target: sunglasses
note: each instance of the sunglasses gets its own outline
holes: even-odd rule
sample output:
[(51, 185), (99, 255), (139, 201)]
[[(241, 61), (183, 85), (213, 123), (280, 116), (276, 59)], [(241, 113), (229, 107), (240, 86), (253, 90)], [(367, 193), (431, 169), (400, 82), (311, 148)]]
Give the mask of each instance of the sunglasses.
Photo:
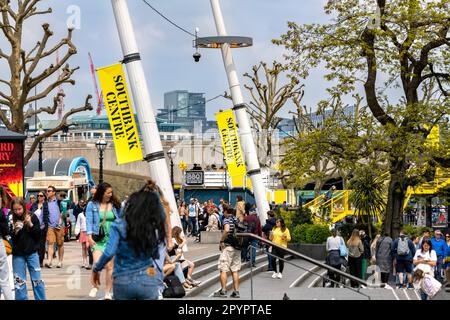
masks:
[(38, 197), (44, 197), (44, 195), (43, 194), (39, 194)]
[(48, 190), (46, 191), (48, 192), (54, 192), (54, 191), (50, 189)]

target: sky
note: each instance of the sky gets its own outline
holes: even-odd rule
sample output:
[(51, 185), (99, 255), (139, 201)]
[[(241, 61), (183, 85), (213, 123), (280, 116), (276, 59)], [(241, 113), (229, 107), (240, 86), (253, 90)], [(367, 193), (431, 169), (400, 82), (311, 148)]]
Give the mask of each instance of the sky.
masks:
[[(128, 4), (134, 27), (152, 103), (154, 110), (162, 108), (164, 93), (174, 90), (185, 90), (204, 93), (207, 100), (229, 90), (220, 50), (208, 49), (200, 49), (201, 57), (200, 62), (195, 62), (191, 55), (196, 51), (192, 46), (193, 37), (174, 27), (158, 15), (141, 0), (129, 0)], [(65, 104), (67, 109), (83, 105), (86, 95), (91, 94), (96, 97), (88, 59), (89, 51), (97, 68), (117, 63), (123, 58), (111, 4), (109, 0), (42, 0), (39, 9), (46, 9), (50, 6), (54, 11), (50, 14), (33, 17), (25, 27), (25, 48), (30, 48), (41, 39), (42, 33), (40, 26), (43, 22), (48, 22), (54, 34), (50, 43), (55, 43), (67, 34), (67, 21), (79, 23), (78, 28), (74, 30), (73, 41), (79, 52), (68, 61), (71, 67), (80, 66), (72, 78), (76, 81), (76, 86), (62, 85), (66, 95)], [(228, 35), (248, 36), (253, 38), (253, 46), (249, 48), (233, 49), (232, 53), (240, 79), (245, 101), (249, 102), (250, 98), (243, 84), (250, 82), (242, 75), (261, 61), (271, 64), (273, 60), (283, 61), (284, 48), (273, 45), (271, 41), (287, 31), (287, 21), (294, 21), (299, 24), (325, 22), (330, 18), (323, 13), (324, 0), (221, 0), (221, 6)], [(209, 0), (168, 0), (164, 1), (146, 0), (153, 6), (178, 25), (192, 32), (198, 27), (200, 37), (217, 35)], [(323, 78), (323, 72), (316, 70), (304, 81), (306, 93), (303, 102), (314, 109), (317, 102), (325, 97), (326, 82)], [(207, 103), (206, 108), (207, 117), (212, 120), (219, 109), (226, 109), (230, 107), (230, 101), (220, 98)], [(292, 105), (286, 105), (279, 115), (290, 118), (289, 110), (294, 110)], [(51, 104), (55, 92), (46, 99), (38, 102), (38, 106)], [(44, 119), (56, 118), (56, 116), (43, 116)], [(56, 61), (54, 57), (43, 66)], [(96, 107), (96, 98), (91, 102)], [(64, 49), (58, 55), (64, 56)]]

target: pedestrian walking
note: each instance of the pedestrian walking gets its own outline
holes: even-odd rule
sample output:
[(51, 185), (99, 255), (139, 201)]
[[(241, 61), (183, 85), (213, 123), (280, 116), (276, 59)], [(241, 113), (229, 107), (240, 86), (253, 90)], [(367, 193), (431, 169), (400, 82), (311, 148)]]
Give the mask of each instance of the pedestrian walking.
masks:
[[(364, 247), (360, 237), (358, 229), (354, 229), (350, 237), (347, 242), (348, 252), (348, 261), (350, 272), (350, 274), (358, 278), (362, 279), (362, 262), (364, 251)], [(351, 281), (351, 287), (358, 287), (358, 283), (352, 280)]]
[(360, 237), (364, 247), (364, 252), (362, 258), (362, 279), (365, 280), (367, 279), (367, 268), (372, 255), (371, 254), (371, 241), (370, 237), (366, 234), (364, 230), (360, 230), (359, 233), (360, 233)]
[(190, 203), (188, 207), (188, 227), (189, 235), (192, 236), (197, 236), (197, 226), (198, 208), (194, 198), (190, 198)]
[(44, 265), (48, 268), (52, 268), (54, 264), (52, 264), (54, 256), (54, 246), (56, 242), (58, 249), (58, 261), (57, 268), (61, 268), (63, 263), (64, 251), (64, 235), (65, 231), (64, 229), (63, 220), (60, 209), (60, 204), (56, 196), (56, 188), (53, 186), (49, 186), (47, 189), (47, 203), (49, 214), (49, 221), (47, 235), (47, 248), (48, 252), (47, 256), (48, 262)]
[(188, 217), (186, 203), (185, 201), (182, 201), (178, 209), (181, 223), (182, 225), (183, 232), (186, 233), (187, 227), (187, 215)]
[[(287, 248), (288, 241), (291, 241), (291, 236), (289, 230), (286, 226), (283, 218), (277, 218), (276, 225), (271, 232), (269, 239), (275, 244), (282, 247)], [(272, 265), (274, 269), (274, 274), (273, 272), (272, 278), (282, 279), (282, 273), (284, 269), (284, 260), (285, 251), (276, 247), (273, 247), (272, 254)], [(279, 266), (279, 272), (277, 272), (277, 259)]]
[[(109, 239), (111, 226), (115, 219), (119, 219), (121, 204), (117, 197), (114, 196), (112, 187), (109, 183), (103, 182), (98, 187), (96, 192), (93, 197), (93, 201), (89, 203), (86, 209), (86, 226), (89, 244), (93, 253), (94, 264), (98, 262), (105, 249)], [(105, 268), (105, 282), (106, 288), (104, 300), (112, 300), (112, 285), (113, 261), (110, 261), (99, 270)], [(96, 297), (98, 290), (98, 286), (94, 286), (91, 290), (89, 294), (90, 297)]]
[[(159, 195), (147, 184), (141, 190), (130, 195), (127, 205), (124, 209), (123, 218), (115, 220), (109, 229), (109, 238), (106, 246), (100, 258), (93, 267), (92, 280), (94, 287), (100, 287), (100, 272), (115, 256), (113, 279), (113, 292), (115, 300), (158, 300), (163, 279), (163, 265), (156, 262), (159, 258), (159, 246), (165, 242), (166, 235), (165, 214)], [(102, 185), (100, 185), (97, 194), (102, 193)]]
[(5, 243), (11, 251), (11, 238), (9, 232), (9, 227), (7, 217), (4, 213), (7, 210), (4, 210), (6, 206), (6, 195), (0, 187), (0, 296), (3, 292), (4, 300), (13, 300), (13, 294), (10, 282), (10, 269), (8, 263), (8, 256), (11, 252), (7, 253)]
[(47, 235), (49, 224), (49, 212), (46, 194), (41, 190), (38, 194), (38, 201), (32, 204), (30, 212), (34, 214), (38, 217), (40, 224), (41, 235), (40, 236), (39, 259), (41, 269), (43, 266), (43, 262), (45, 257), (46, 249), (46, 245)]
[[(270, 235), (270, 233), (275, 226), (276, 224), (275, 212), (272, 210), (267, 211), (268, 219), (266, 219), (266, 222), (262, 229), (264, 239), (269, 239)], [(274, 271), (272, 263), (271, 250), (272, 247), (266, 244), (265, 249), (268, 254), (267, 253), (268, 261), (268, 267), (267, 272), (271, 273)]]
[(219, 259), (218, 266), (220, 274), (220, 279), (221, 289), (214, 293), (214, 297), (227, 297), (227, 291), (226, 287), (227, 277), (227, 273), (231, 271), (233, 282), (233, 291), (230, 297), (235, 298), (240, 298), (239, 289), (239, 275), (238, 273), (241, 267), (240, 250), (241, 249), (235, 234), (235, 228), (237, 228), (238, 220), (235, 215), (235, 210), (230, 207), (224, 207), (224, 219), (223, 223), (224, 227), (219, 247), (221, 252)]
[(416, 250), (414, 244), (411, 240), (407, 238), (403, 229), (400, 232), (399, 238), (393, 242), (392, 251), (392, 255), (395, 259), (396, 271), (398, 274), (399, 284), (399, 288), (405, 288), (404, 279), (404, 273), (406, 273), (407, 278), (408, 282), (407, 289), (414, 289), (412, 276), (413, 266), (413, 258), (415, 255)]
[(90, 251), (88, 236), (87, 237), (86, 219), (84, 211), (82, 211), (78, 213), (75, 229), (75, 234), (78, 238), (81, 245), (82, 257), (83, 265), (82, 263), (82, 268), (89, 270), (92, 268), (91, 261), (88, 265), (88, 251)]
[(392, 272), (393, 261), (392, 252), (392, 245), (393, 239), (386, 234), (382, 236), (377, 240), (375, 252), (376, 262), (381, 274), (381, 282), (384, 283), (386, 288), (391, 288), (388, 283), (390, 275)]
[[(251, 210), (249, 215), (245, 216), (244, 223), (247, 227), (246, 232), (254, 234), (254, 235), (261, 236), (262, 230), (260, 221), (255, 210)], [(256, 267), (256, 249), (258, 244), (258, 240), (250, 238), (249, 240), (248, 238), (249, 249), (251, 252), (251, 261), (252, 267)]]
[(39, 219), (36, 215), (29, 213), (26, 209), (26, 204), (23, 198), (17, 197), (11, 201), (11, 209), (13, 216), (13, 223), (14, 229), (12, 235), (12, 244), (13, 266), (15, 289), (15, 300), (28, 300), (27, 279), (26, 269), (29, 271), (35, 300), (46, 300), (45, 286), (41, 276), (41, 269), (39, 263), (39, 257), (38, 253), (39, 249), (41, 232)]
[[(344, 239), (338, 235), (336, 229), (331, 229), (332, 234), (333, 235), (327, 238), (326, 246), (326, 250), (328, 253), (326, 259), (326, 264), (336, 269), (340, 270), (341, 268), (344, 257), (341, 257), (340, 252), (340, 245), (344, 243)], [(331, 281), (331, 287), (337, 286), (340, 280), (340, 276), (332, 271), (328, 271), (328, 277)]]
[(435, 230), (434, 235), (434, 236), (431, 240), (433, 250), (436, 252), (437, 258), (437, 263), (435, 269), (435, 277), (438, 281), (442, 282), (444, 281), (443, 272), (443, 261), (444, 259), (447, 246), (446, 240), (442, 237), (442, 232), (439, 230)]

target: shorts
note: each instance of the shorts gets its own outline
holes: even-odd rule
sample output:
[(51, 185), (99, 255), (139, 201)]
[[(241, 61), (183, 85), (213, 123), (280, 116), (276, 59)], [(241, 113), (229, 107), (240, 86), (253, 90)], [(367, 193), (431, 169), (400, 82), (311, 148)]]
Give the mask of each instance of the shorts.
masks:
[(396, 272), (399, 273), (404, 273), (404, 272), (408, 273), (412, 273), (413, 269), (413, 263), (409, 261), (405, 260), (398, 260), (397, 258), (396, 267)]
[(82, 243), (88, 243), (88, 237), (86, 231), (81, 231), (80, 233), (79, 242)]
[(59, 247), (63, 246), (64, 242), (64, 229), (62, 228), (57, 229), (55, 228), (49, 227), (48, 229), (47, 236), (47, 240), (49, 245), (53, 245), (56, 242)]
[(226, 272), (230, 271), (233, 272), (237, 272), (240, 270), (241, 266), (241, 253), (240, 251), (235, 249), (231, 246), (226, 246), (222, 251), (222, 252), (219, 258), (218, 269), (222, 272)]

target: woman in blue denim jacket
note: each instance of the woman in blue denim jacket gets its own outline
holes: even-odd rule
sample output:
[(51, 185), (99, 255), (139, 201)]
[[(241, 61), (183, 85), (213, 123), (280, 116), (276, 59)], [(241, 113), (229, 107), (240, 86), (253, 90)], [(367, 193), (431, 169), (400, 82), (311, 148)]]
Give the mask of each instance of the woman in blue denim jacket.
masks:
[[(93, 197), (92, 201), (87, 205), (86, 212), (86, 227), (89, 245), (93, 253), (93, 263), (96, 263), (100, 258), (105, 249), (110, 236), (110, 230), (113, 222), (120, 217), (120, 211), (121, 205), (119, 200), (114, 196), (112, 186), (106, 182), (99, 185), (96, 192)], [(105, 300), (112, 300), (112, 283), (113, 263), (112, 261), (105, 267), (106, 271), (105, 279), (106, 285)], [(93, 298), (97, 295), (98, 287), (93, 287), (88, 295)], [(100, 227), (102, 227), (104, 236), (102, 239), (98, 239)]]
[(100, 286), (100, 277), (99, 273), (111, 259), (115, 256), (113, 279), (113, 288), (114, 298), (118, 300), (156, 300), (159, 296), (159, 289), (163, 280), (162, 267), (156, 263), (159, 257), (159, 246), (163, 244), (166, 236), (165, 219), (165, 213), (158, 194), (152, 191), (150, 181), (145, 187), (131, 195), (124, 209), (123, 218), (115, 221), (112, 225), (110, 231), (110, 237), (106, 247), (100, 259), (93, 267), (92, 282), (95, 287)]

